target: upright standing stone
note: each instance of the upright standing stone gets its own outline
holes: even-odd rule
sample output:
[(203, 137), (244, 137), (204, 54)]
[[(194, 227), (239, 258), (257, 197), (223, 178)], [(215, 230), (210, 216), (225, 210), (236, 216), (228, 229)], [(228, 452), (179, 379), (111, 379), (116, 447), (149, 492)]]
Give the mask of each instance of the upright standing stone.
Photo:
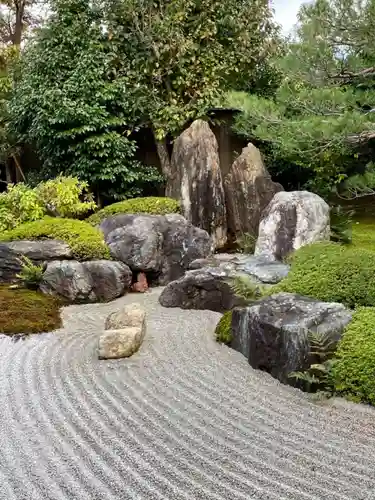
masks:
[(174, 145), (172, 159), (172, 171), (174, 176), (167, 190), (169, 195), (180, 200), (182, 212), (185, 218), (195, 226), (205, 230), (211, 235), (215, 248), (219, 248), (225, 245), (227, 237), (227, 229), (225, 197), (221, 173), (217, 141), (207, 122), (201, 120), (197, 120), (177, 138)]
[(244, 233), (249, 233), (257, 237), (260, 219), (262, 212), (272, 199), (276, 192), (283, 190), (280, 184), (273, 182), (263, 162), (260, 151), (253, 144), (249, 143), (242, 151), (240, 155), (234, 162), (229, 172), (225, 178), (224, 184), (228, 214), (228, 229), (232, 235), (237, 237)]
[(315, 194), (307, 191), (296, 191), (292, 192), (281, 192), (277, 193), (262, 214), (256, 246), (255, 255), (262, 255), (273, 260), (280, 260), (293, 251), (305, 245), (324, 240), (329, 240), (330, 234), (329, 206), (322, 198)]

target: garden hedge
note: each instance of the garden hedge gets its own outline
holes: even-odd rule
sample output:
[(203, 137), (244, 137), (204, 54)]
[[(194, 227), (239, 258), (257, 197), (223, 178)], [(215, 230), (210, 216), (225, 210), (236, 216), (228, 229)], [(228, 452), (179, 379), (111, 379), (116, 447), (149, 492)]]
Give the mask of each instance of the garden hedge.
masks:
[(231, 326), (232, 320), (232, 311), (226, 311), (221, 318), (218, 323), (216, 327), (215, 332), (217, 342), (220, 342), (229, 345), (232, 340), (232, 330)]
[(0, 241), (27, 240), (32, 240), (55, 239), (64, 241), (69, 245), (75, 258), (80, 261), (95, 259), (110, 259), (109, 249), (105, 243), (101, 232), (86, 222), (73, 219), (69, 219), (50, 217), (45, 217), (43, 219), (22, 224), (11, 230), (0, 233)]
[(368, 403), (375, 405), (375, 308), (366, 307), (362, 307), (357, 309), (350, 324), (348, 325), (338, 346), (336, 355), (337, 361), (334, 365), (332, 373), (335, 384), (335, 388), (336, 392), (354, 401)]
[(351, 308), (358, 306), (375, 306), (375, 252), (370, 250), (352, 245), (347, 246), (334, 243), (326, 243), (322, 242), (303, 247), (296, 251), (290, 258), (291, 270), (286, 278), (270, 290), (271, 293), (286, 292), (296, 293), (329, 302), (340, 302)]
[(98, 225), (104, 219), (112, 215), (121, 214), (133, 214), (142, 213), (158, 215), (163, 215), (171, 213), (179, 213), (180, 209), (179, 202), (173, 199), (165, 197), (146, 197), (144, 198), (135, 198), (126, 200), (112, 204), (100, 210), (86, 219), (91, 225)]
[(25, 289), (11, 289), (3, 284), (0, 288), (0, 333), (9, 335), (20, 334), (27, 334), (45, 332), (57, 329), (61, 326), (60, 310), (61, 304), (57, 298), (34, 291)]

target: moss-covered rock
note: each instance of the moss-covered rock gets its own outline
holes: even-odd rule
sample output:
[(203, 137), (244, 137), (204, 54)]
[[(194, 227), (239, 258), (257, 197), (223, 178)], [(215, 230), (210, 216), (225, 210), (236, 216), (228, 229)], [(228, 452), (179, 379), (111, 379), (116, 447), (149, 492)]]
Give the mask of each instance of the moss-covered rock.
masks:
[(299, 249), (290, 257), (291, 269), (287, 277), (272, 289), (269, 293), (286, 292), (297, 293), (303, 295), (313, 297), (326, 302), (339, 302), (351, 308), (358, 306), (375, 306), (375, 252), (352, 245), (347, 246), (334, 243), (317, 243)]
[(219, 322), (216, 327), (215, 332), (217, 342), (220, 342), (229, 345), (232, 340), (232, 311), (226, 311), (221, 318)]
[(337, 361), (333, 367), (332, 373), (335, 385), (336, 392), (354, 401), (368, 403), (375, 405), (375, 308), (363, 307), (356, 311), (350, 324), (348, 325), (340, 342), (336, 353)]
[(39, 240), (50, 239), (61, 240), (68, 244), (72, 251), (73, 257), (81, 261), (96, 259), (110, 259), (110, 254), (101, 232), (86, 222), (73, 219), (69, 219), (50, 217), (45, 217), (43, 219), (23, 224), (11, 230), (0, 233), (0, 241), (27, 240)]
[(163, 215), (173, 213), (179, 213), (180, 209), (179, 202), (173, 199), (165, 197), (145, 197), (143, 198), (139, 198), (129, 199), (109, 205), (90, 216), (87, 220), (91, 225), (98, 225), (104, 219), (110, 216), (118, 214), (138, 214), (142, 213), (158, 215)]
[(61, 327), (61, 323), (60, 312), (61, 302), (55, 298), (35, 291), (24, 289), (11, 289), (3, 284), (0, 288), (0, 333), (11, 335), (18, 334), (27, 334), (45, 332), (51, 331)]

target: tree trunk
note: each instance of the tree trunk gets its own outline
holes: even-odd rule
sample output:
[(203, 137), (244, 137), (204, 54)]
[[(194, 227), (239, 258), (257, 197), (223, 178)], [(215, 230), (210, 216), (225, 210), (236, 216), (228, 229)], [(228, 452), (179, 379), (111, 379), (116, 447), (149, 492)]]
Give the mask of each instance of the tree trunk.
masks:
[(168, 150), (166, 137), (161, 140), (157, 139), (154, 131), (153, 130), (154, 138), (160, 163), (163, 175), (165, 176), (166, 182), (165, 195), (168, 196), (173, 197), (173, 182), (175, 177), (175, 173), (173, 171), (171, 161)]
[(21, 43), (22, 39), (23, 27), (24, 7), (24, 3), (23, 0), (19, 1), (15, 1), (15, 24), (13, 41), (13, 45), (14, 45), (18, 48), (20, 48)]

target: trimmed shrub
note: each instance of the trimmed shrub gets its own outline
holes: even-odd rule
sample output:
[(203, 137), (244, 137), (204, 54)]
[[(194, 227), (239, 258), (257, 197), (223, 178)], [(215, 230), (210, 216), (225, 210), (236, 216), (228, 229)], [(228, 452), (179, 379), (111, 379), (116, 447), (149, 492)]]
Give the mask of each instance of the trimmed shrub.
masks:
[(354, 401), (368, 403), (375, 405), (375, 308), (363, 307), (356, 311), (351, 322), (347, 327), (339, 344), (336, 356), (337, 360), (333, 367), (332, 371), (336, 392)]
[(346, 246), (335, 243), (316, 243), (299, 249), (290, 257), (291, 269), (288, 276), (276, 286), (271, 288), (269, 293), (286, 292), (296, 293), (329, 302), (340, 302), (348, 307), (353, 308), (358, 305), (363, 306), (375, 306), (375, 252), (354, 246)]
[(61, 303), (57, 298), (34, 291), (23, 289), (10, 289), (5, 285), (0, 287), (0, 333), (9, 335), (38, 333), (51, 331), (61, 327), (60, 309)]
[(163, 215), (173, 213), (180, 213), (180, 206), (178, 201), (167, 197), (146, 197), (144, 198), (135, 198), (126, 200), (112, 204), (100, 210), (86, 219), (91, 225), (98, 225), (104, 219), (110, 216), (118, 214), (135, 214), (142, 213), (158, 215)]
[(232, 321), (232, 311), (226, 311), (221, 318), (216, 327), (215, 332), (216, 337), (216, 341), (229, 345), (232, 340), (232, 329), (231, 325)]
[(73, 219), (66, 219), (50, 217), (46, 217), (43, 219), (23, 224), (11, 230), (0, 233), (0, 241), (27, 240), (32, 240), (55, 239), (64, 241), (69, 245), (75, 258), (80, 261), (95, 259), (110, 259), (109, 249), (105, 243), (101, 232), (86, 222)]

